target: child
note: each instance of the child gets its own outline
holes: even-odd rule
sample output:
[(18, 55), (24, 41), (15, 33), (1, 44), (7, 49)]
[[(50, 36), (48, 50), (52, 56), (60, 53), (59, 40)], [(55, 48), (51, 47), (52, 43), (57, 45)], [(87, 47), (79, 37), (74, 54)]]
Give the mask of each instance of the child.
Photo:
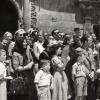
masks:
[(7, 95), (6, 82), (7, 79), (11, 79), (13, 78), (9, 76), (8, 78), (6, 75), (6, 67), (4, 63), (6, 59), (6, 51), (2, 49), (0, 49), (0, 100), (7, 100)]
[(83, 62), (84, 61), (82, 55), (82, 49), (81, 48), (77, 48), (76, 50), (78, 55), (76, 63), (72, 66), (72, 78), (74, 82), (75, 88), (75, 92), (76, 100), (84, 100), (87, 95), (87, 77), (86, 77), (88, 73), (86, 69), (86, 67)]
[(49, 71), (50, 71), (50, 62), (47, 60), (42, 60), (41, 63), (41, 68), (37, 73), (35, 77), (35, 80), (34, 81), (36, 85), (38, 96), (38, 100), (51, 100), (51, 96), (50, 89), (52, 89), (53, 85), (53, 80), (52, 76)]

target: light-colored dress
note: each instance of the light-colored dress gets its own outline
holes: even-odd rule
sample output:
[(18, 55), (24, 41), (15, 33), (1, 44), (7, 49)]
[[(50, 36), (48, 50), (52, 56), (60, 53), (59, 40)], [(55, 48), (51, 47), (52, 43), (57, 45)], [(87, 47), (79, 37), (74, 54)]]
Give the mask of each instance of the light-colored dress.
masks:
[(55, 71), (54, 74), (54, 80), (53, 89), (52, 100), (67, 100), (68, 98), (68, 80), (66, 75), (64, 71), (63, 64), (63, 63), (59, 57), (58, 56), (54, 56), (52, 59), (52, 64)]
[(6, 84), (6, 80), (2, 80), (3, 77), (6, 77), (6, 69), (5, 65), (1, 62), (0, 63), (0, 100), (7, 100), (7, 91)]

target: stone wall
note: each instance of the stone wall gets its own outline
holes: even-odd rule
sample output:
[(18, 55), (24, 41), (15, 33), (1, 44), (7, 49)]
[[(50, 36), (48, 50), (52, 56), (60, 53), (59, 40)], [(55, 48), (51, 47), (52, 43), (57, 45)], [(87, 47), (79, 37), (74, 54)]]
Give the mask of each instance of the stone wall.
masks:
[[(38, 27), (46, 32), (50, 33), (54, 28), (56, 28), (60, 30), (62, 32), (67, 32), (72, 31), (74, 27), (78, 27), (83, 28), (83, 26), (81, 22), (82, 22), (82, 16), (81, 12), (78, 7), (74, 5), (74, 1), (77, 1), (75, 0), (30, 0), (30, 2), (34, 2), (36, 7), (37, 17), (37, 27)], [(20, 14), (23, 18), (23, 8), (22, 4), (23, 6), (22, 1), (24, 0), (14, 0), (19, 4)]]
[(36, 5), (37, 17), (37, 25), (40, 29), (44, 30), (44, 31), (49, 33), (55, 28), (59, 29), (62, 32), (68, 32), (72, 30), (73, 30), (74, 27), (81, 27), (81, 28), (83, 27), (81, 23), (81, 14), (77, 6), (74, 5), (74, 0), (39, 0), (41, 1), (37, 0), (32, 0), (34, 1)]

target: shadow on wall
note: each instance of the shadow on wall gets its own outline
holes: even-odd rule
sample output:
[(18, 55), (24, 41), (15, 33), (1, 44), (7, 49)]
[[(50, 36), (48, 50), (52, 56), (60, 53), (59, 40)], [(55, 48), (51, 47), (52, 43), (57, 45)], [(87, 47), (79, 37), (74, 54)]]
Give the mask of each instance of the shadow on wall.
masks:
[(81, 21), (83, 20), (82, 15), (83, 17), (82, 12), (79, 8), (78, 0), (33, 0), (33, 3), (34, 1), (36, 5), (39, 6), (41, 6), (39, 7), (50, 11), (62, 12), (71, 13), (75, 13), (75, 17), (76, 23), (80, 24), (84, 23)]

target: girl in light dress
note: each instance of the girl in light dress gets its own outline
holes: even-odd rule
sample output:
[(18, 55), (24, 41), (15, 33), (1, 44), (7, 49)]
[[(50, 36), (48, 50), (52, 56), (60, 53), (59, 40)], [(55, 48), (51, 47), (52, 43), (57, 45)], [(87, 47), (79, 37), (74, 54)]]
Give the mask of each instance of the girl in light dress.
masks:
[(53, 87), (52, 100), (67, 100), (68, 98), (68, 80), (66, 75), (64, 71), (65, 70), (65, 66), (62, 60), (61, 61), (61, 57), (59, 55), (61, 54), (62, 50), (60, 45), (58, 43), (57, 45), (53, 45), (52, 47), (54, 51), (52, 52), (53, 54), (52, 60), (50, 61), (52, 61), (52, 65), (54, 69), (54, 73), (53, 77), (54, 77)]
[(11, 79), (13, 78), (10, 76), (7, 77), (6, 74), (6, 67), (4, 62), (6, 61), (6, 51), (2, 49), (0, 49), (0, 100), (7, 100), (7, 91), (6, 84), (6, 80)]

